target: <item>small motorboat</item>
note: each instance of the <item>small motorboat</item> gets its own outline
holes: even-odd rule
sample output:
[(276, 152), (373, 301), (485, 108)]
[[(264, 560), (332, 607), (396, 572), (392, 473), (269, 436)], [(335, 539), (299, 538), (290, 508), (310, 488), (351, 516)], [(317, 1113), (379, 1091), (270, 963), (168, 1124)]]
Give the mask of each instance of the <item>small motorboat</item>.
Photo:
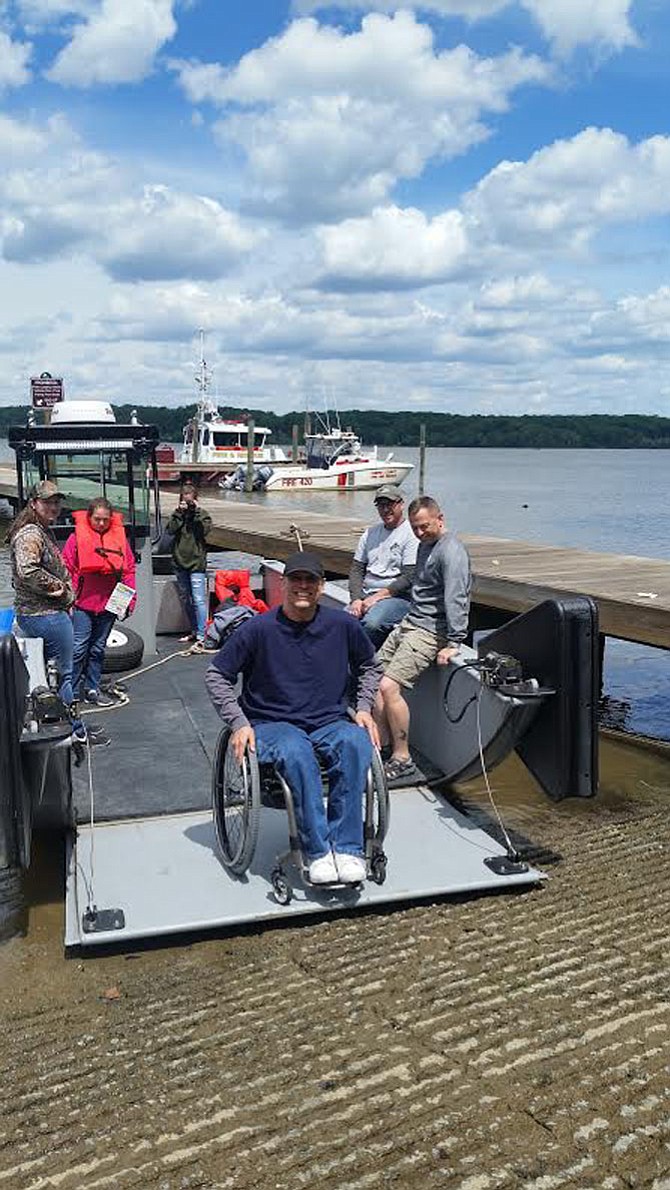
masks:
[[(392, 452), (381, 460), (377, 446), (365, 449), (354, 430), (326, 427), (320, 432), (305, 434), (306, 462), (300, 465), (284, 465), (279, 468), (267, 467), (254, 467), (251, 489), (272, 492), (302, 492), (312, 490), (349, 491), (354, 490), (374, 490), (385, 484), (399, 485), (413, 469), (413, 464), (395, 460)], [(245, 490), (246, 467), (243, 463), (233, 475), (220, 481), (219, 486), (224, 490)]]

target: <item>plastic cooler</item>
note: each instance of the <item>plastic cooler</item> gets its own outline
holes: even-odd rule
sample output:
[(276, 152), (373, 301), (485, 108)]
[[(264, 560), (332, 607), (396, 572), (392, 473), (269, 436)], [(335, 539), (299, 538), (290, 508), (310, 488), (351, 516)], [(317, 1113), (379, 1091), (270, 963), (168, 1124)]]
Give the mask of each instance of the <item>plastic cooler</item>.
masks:
[(14, 620), (14, 608), (0, 608), (0, 635), (6, 634), (12, 631)]

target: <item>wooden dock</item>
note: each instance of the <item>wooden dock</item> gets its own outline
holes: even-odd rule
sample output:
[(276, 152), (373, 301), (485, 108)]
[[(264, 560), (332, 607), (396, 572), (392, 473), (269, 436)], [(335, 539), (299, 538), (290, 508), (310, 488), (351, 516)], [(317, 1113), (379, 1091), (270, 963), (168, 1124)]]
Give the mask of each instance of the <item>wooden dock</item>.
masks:
[[(626, 555), (607, 554), (514, 541), (496, 537), (461, 535), (471, 555), (473, 570), (473, 604), (516, 615), (544, 599), (569, 594), (591, 595), (599, 607), (601, 634), (647, 645), (670, 649), (670, 561)], [(314, 548), (320, 555), (327, 570), (344, 577), (348, 572), (358, 537), (370, 520), (328, 516), (302, 509), (272, 508), (271, 497), (261, 497), (263, 503), (202, 497), (200, 502), (213, 517), (214, 525), (209, 540), (217, 548), (238, 550), (283, 560), (297, 547), (297, 534), (305, 548)], [(0, 496), (16, 497), (16, 485), (13, 467), (0, 467)], [(163, 492), (166, 512), (176, 500), (174, 490)]]
[[(670, 561), (626, 555), (607, 554), (514, 541), (496, 537), (460, 535), (470, 553), (473, 570), (473, 604), (517, 614), (545, 599), (568, 594), (590, 595), (598, 605), (601, 634), (657, 647), (670, 648)], [(235, 549), (283, 560), (296, 548), (296, 529), (305, 548), (316, 549), (328, 571), (346, 576), (359, 535), (369, 520), (328, 516), (299, 509), (273, 509), (265, 497), (263, 505), (203, 498), (200, 502), (215, 520), (209, 540), (221, 549)]]

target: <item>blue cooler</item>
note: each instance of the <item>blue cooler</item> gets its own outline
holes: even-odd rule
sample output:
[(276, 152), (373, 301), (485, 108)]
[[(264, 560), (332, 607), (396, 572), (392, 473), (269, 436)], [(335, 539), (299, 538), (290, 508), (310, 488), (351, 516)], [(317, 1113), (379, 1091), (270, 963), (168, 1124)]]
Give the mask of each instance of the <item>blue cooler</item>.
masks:
[(0, 608), (0, 636), (11, 632), (13, 627), (14, 619), (14, 608)]

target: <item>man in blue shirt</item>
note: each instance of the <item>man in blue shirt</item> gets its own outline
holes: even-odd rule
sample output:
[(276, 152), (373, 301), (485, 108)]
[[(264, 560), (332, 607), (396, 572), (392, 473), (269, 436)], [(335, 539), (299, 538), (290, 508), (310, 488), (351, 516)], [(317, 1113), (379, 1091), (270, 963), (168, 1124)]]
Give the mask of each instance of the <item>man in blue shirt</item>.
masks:
[[(382, 672), (370, 641), (360, 624), (345, 612), (318, 605), (325, 579), (321, 561), (314, 553), (297, 552), (287, 560), (283, 578), (282, 606), (255, 617), (239, 628), (224, 645), (206, 672), (206, 685), (218, 714), (232, 729), (230, 745), (240, 761), (246, 748), (257, 751), (259, 762), (275, 764), (293, 792), (301, 844), (312, 884), (357, 883), (367, 874), (363, 857), (363, 795), (373, 744), (378, 745), (378, 733), (371, 713)], [(328, 806), (325, 810), (318, 756), (325, 764), (329, 787)], [(347, 714), (350, 675), (356, 687), (354, 722)], [(237, 675), (242, 674), (242, 693), (236, 697)]]

